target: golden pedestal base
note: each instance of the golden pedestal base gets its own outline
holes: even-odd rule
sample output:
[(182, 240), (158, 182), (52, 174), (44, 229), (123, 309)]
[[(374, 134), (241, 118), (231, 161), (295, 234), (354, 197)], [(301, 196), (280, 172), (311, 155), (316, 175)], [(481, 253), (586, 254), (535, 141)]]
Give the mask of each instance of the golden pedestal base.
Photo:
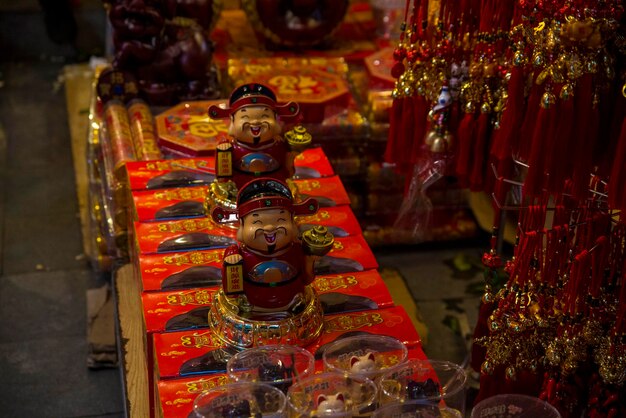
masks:
[(311, 344), (320, 336), (323, 326), (323, 313), (320, 302), (315, 291), (308, 285), (305, 291), (305, 307), (303, 311), (296, 314), (284, 313), (284, 318), (267, 320), (258, 318), (275, 316), (275, 314), (257, 314), (250, 318), (241, 316), (238, 309), (221, 290), (215, 295), (208, 319), (212, 332), (226, 344), (238, 349), (245, 349), (253, 347), (277, 344), (304, 346)]

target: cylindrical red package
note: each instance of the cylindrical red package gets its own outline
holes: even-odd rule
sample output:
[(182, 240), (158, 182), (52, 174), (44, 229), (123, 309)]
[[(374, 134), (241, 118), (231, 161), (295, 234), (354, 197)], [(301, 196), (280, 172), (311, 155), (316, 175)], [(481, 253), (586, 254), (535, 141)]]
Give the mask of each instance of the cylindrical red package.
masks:
[(149, 107), (142, 99), (135, 99), (130, 102), (128, 106), (128, 112), (131, 132), (136, 154), (138, 160), (153, 160), (162, 159), (163, 157), (157, 143), (157, 137), (155, 129), (154, 119)]
[(136, 160), (136, 156), (134, 148), (128, 115), (125, 105), (121, 101), (115, 100), (108, 101), (104, 108), (104, 113), (113, 166), (113, 171), (117, 179), (122, 178), (124, 165), (127, 162)]

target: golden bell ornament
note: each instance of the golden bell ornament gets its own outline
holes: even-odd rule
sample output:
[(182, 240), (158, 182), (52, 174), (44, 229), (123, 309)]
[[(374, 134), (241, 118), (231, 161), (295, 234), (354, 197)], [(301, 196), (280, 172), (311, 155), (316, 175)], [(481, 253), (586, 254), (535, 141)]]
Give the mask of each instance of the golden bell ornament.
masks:
[(506, 379), (511, 381), (515, 381), (517, 377), (516, 375), (516, 371), (515, 367), (511, 366), (508, 366), (505, 371), (505, 375)]
[(488, 375), (490, 375), (493, 373), (494, 369), (494, 368), (491, 362), (487, 360), (481, 364), (481, 373)]
[(562, 100), (568, 100), (573, 97), (574, 93), (574, 90), (572, 85), (568, 83), (562, 86), (559, 96)]
[(437, 137), (440, 137), (439, 133), (435, 130), (433, 129), (428, 132), (425, 137), (425, 144), (431, 148), (434, 142)]

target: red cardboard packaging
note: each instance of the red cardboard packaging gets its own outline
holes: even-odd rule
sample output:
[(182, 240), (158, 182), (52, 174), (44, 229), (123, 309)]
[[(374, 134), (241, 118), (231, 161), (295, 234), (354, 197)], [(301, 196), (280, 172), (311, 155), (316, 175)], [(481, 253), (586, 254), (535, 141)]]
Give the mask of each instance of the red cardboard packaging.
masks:
[(155, 368), (154, 373), (155, 381), (195, 375), (204, 375), (214, 373), (225, 373), (227, 360), (237, 351), (232, 348), (228, 348), (209, 328), (198, 330), (191, 330), (176, 332), (158, 333), (152, 334), (155, 360)]
[(346, 191), (339, 177), (337, 176), (315, 179), (296, 179), (294, 182), (297, 188), (297, 194), (300, 200), (304, 200), (307, 198), (312, 197), (317, 199), (320, 207), (324, 207), (344, 205), (350, 205), (350, 200)]
[(189, 330), (190, 329), (203, 328), (208, 326), (207, 317), (209, 308), (213, 301), (213, 297), (219, 288), (216, 287), (164, 292), (145, 292), (141, 295), (142, 300), (145, 328), (148, 333), (167, 331)]
[(327, 275), (358, 272), (367, 270), (378, 269), (378, 264), (376, 259), (369, 246), (361, 234), (353, 236), (335, 238), (333, 246), (329, 253), (317, 261), (315, 265), (315, 271), (316, 275)]
[(173, 418), (187, 418), (193, 412), (193, 405), (195, 398), (203, 392), (228, 383), (228, 376), (222, 372), (217, 374), (207, 375), (200, 377), (194, 377), (159, 381), (157, 385), (155, 403), (156, 417)]
[(315, 226), (320, 225), (327, 227), (330, 232), (337, 238), (363, 234), (361, 228), (350, 206), (344, 205), (340, 206), (321, 207), (315, 214), (307, 216), (300, 216), (296, 217), (296, 222), (298, 223), (300, 231), (302, 232)]
[(321, 302), (325, 315), (347, 312), (388, 308), (394, 305), (392, 298), (388, 290), (386, 285), (377, 270), (367, 270), (369, 271), (342, 274), (319, 276), (313, 281), (312, 286), (317, 292)]
[(211, 287), (221, 285), (221, 268), (224, 249), (214, 249), (210, 250), (191, 251), (162, 254), (149, 254), (140, 256), (137, 269), (141, 279), (142, 289), (145, 292), (168, 290), (180, 290), (201, 287)]
[(136, 249), (138, 254), (161, 253), (192, 250), (223, 248), (235, 243), (236, 230), (215, 224), (212, 220), (207, 218), (194, 218), (157, 222), (134, 222), (134, 232)]
[(148, 161), (140, 161), (130, 162), (126, 164), (127, 176), (130, 190), (139, 190), (195, 186), (207, 184), (211, 183), (214, 179), (214, 157), (203, 157), (201, 158), (191, 158), (164, 160)]
[(403, 307), (395, 306), (390, 308), (357, 312), (351, 312), (325, 316), (323, 333), (319, 339), (305, 348), (313, 354), (317, 360), (321, 360), (325, 348), (331, 343), (339, 339), (353, 336), (370, 334), (390, 336), (396, 338), (406, 345), (408, 349), (420, 348), (420, 338), (411, 320)]
[(134, 209), (133, 219), (136, 221), (144, 222), (182, 218), (203, 217), (207, 216), (204, 203), (208, 188), (208, 186), (199, 186), (195, 187), (183, 187), (154, 190), (135, 190), (131, 192), (132, 194)]

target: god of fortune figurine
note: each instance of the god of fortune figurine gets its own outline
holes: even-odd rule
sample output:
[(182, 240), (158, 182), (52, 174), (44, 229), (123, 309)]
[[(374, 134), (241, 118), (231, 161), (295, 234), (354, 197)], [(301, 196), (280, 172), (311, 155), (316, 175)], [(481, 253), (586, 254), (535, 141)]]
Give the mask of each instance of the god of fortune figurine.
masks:
[[(329, 252), (334, 240), (333, 235), (320, 225), (298, 236), (298, 227), (293, 216), (316, 213), (318, 207), (317, 202), (310, 198), (300, 203), (295, 203), (287, 183), (271, 178), (259, 178), (244, 185), (237, 195), (237, 213), (239, 220), (237, 236), (238, 243), (225, 249), (222, 275), (223, 289), (218, 294), (216, 312), (212, 311), (215, 317), (209, 320), (214, 326), (226, 328), (214, 331), (236, 341), (247, 337), (227, 335), (232, 332), (228, 324), (217, 324), (221, 318), (227, 322), (251, 320), (256, 321), (261, 320), (280, 328), (282, 321), (304, 315), (308, 318), (314, 318), (312, 328), (321, 332), (321, 306), (314, 291), (309, 285), (314, 280), (314, 264), (316, 260)], [(263, 343), (286, 343), (299, 345), (301, 338), (289, 336), (289, 332), (301, 332), (292, 325), (285, 324), (286, 329), (278, 332), (277, 341), (265, 336)], [(221, 222), (231, 215), (230, 211), (221, 207), (215, 207), (211, 213), (215, 222)], [(306, 327), (306, 321), (299, 317), (297, 328)], [(243, 324), (233, 324), (234, 328), (241, 329)]]
[[(230, 96), (228, 107), (210, 106), (208, 113), (212, 119), (230, 119), (229, 136), (218, 143), (216, 150), (216, 182), (211, 186), (210, 195), (223, 206), (236, 199), (238, 189), (251, 180), (261, 177), (267, 177), (283, 181), (293, 176), (294, 170), (293, 163), (294, 157), (311, 143), (311, 136), (301, 127), (286, 133), (284, 139), (281, 135), (284, 121), (296, 118), (300, 107), (294, 102), (279, 104), (273, 91), (265, 85), (254, 83), (243, 85), (235, 89)], [(231, 202), (231, 209), (235, 206)], [(210, 207), (215, 206), (208, 202)]]

